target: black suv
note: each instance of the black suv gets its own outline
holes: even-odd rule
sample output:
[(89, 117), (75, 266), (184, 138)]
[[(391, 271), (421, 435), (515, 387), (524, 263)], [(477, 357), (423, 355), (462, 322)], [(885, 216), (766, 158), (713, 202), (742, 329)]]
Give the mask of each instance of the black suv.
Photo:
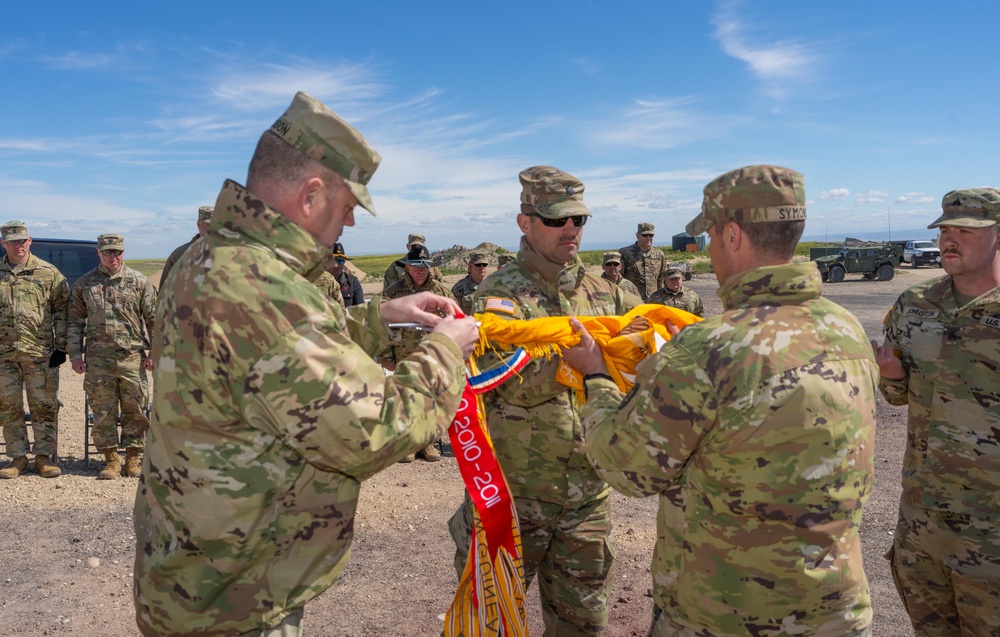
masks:
[(66, 277), (68, 284), (71, 289), (77, 280), (84, 274), (95, 268), (100, 266), (100, 259), (97, 253), (97, 241), (38, 238), (32, 238), (30, 252), (39, 258), (52, 264)]

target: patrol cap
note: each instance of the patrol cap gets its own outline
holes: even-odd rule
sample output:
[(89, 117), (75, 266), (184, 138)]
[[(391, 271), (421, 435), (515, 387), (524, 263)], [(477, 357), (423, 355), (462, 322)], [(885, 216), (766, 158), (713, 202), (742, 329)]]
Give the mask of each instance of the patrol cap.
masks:
[(534, 212), (546, 218), (555, 219), (573, 216), (593, 216), (583, 201), (584, 184), (570, 174), (550, 166), (534, 166), (519, 172), (519, 179), (522, 186), (521, 203), (531, 208), (530, 212)]
[(483, 252), (472, 252), (469, 257), (468, 263), (471, 265), (489, 265), (489, 261), (486, 254)]
[(655, 231), (654, 224), (647, 222), (642, 222), (638, 224), (637, 233), (641, 234), (648, 233), (654, 233)]
[(30, 239), (26, 226), (22, 221), (12, 220), (3, 225), (0, 229), (0, 234), (2, 234), (2, 240), (6, 241), (23, 240)]
[(770, 165), (752, 165), (728, 172), (716, 178), (705, 187), (701, 213), (686, 226), (686, 232), (692, 236), (701, 235), (717, 222), (735, 221), (742, 222), (780, 222), (806, 220), (804, 178), (802, 174), (791, 169)]
[(211, 220), (214, 214), (214, 206), (201, 206), (198, 210), (198, 220), (206, 222)]
[(118, 234), (103, 234), (97, 237), (98, 250), (102, 252), (112, 250), (117, 250), (124, 251), (124, 239), (122, 235)]
[(620, 252), (616, 251), (603, 252), (603, 265), (608, 265), (606, 264), (612, 263), (620, 265), (621, 263), (621, 257)]
[(295, 147), (341, 176), (361, 205), (373, 215), (376, 213), (366, 186), (380, 163), (381, 157), (358, 131), (334, 113), (325, 105), (303, 92), (298, 92), (286, 112), (275, 121), (270, 130)]
[(426, 245), (426, 239), (424, 235), (420, 234), (409, 234), (408, 236), (407, 245), (413, 246), (414, 245)]
[(425, 246), (421, 245), (418, 245), (411, 248), (407, 254), (405, 259), (405, 263), (411, 266), (423, 268), (429, 268), (431, 265), (429, 252)]
[(992, 188), (975, 188), (949, 191), (942, 199), (942, 210), (943, 214), (927, 227), (930, 229), (942, 226), (956, 226), (972, 228), (979, 228), (991, 226), (997, 223), (1000, 212), (1000, 192)]
[(665, 273), (665, 278), (669, 279), (672, 278), (683, 278), (683, 273), (680, 269), (676, 268), (668, 268)]
[(502, 267), (502, 266), (514, 261), (515, 259), (515, 255), (510, 253), (504, 253), (499, 255), (498, 256), (498, 267)]
[(338, 259), (351, 260), (351, 258), (345, 254), (345, 251), (342, 242), (336, 242), (333, 247), (332, 251), (333, 253), (333, 257)]

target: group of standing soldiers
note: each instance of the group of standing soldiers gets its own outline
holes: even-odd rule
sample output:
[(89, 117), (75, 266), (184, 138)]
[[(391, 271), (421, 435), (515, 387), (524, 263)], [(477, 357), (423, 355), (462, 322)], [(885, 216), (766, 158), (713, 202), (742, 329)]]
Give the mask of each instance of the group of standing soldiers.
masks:
[[(97, 478), (111, 480), (120, 476), (123, 464), (128, 477), (138, 477), (148, 420), (149, 387), (146, 373), (153, 368), (148, 355), (156, 302), (156, 291), (144, 275), (124, 265), (124, 238), (117, 234), (101, 234), (96, 242), (101, 265), (80, 277), (71, 290), (59, 269), (30, 253), (31, 238), (24, 223), (12, 220), (0, 228), (5, 255), (0, 260), (0, 417), (9, 463), (0, 470), (0, 478), (15, 478), (29, 470), (28, 452), (33, 452), (35, 470), (45, 479), (62, 474), (57, 464), (59, 367), (69, 358), (74, 372), (84, 375), (84, 387), (93, 417), (92, 440), (107, 461)], [(26, 393), (34, 441), (33, 448), (29, 444), (24, 405)], [(124, 463), (117, 450), (125, 447)]]

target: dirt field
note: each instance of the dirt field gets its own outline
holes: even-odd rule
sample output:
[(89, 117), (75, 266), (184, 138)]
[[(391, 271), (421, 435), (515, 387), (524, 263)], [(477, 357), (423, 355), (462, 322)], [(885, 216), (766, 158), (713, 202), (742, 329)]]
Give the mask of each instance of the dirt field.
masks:
[[(97, 465), (84, 465), (83, 432), (84, 414), (82, 380), (66, 364), (61, 371), (62, 402), (60, 443), (62, 478), (45, 480), (32, 473), (18, 479), (0, 481), (0, 625), (6, 635), (136, 635), (131, 597), (134, 544), (131, 515), (137, 480), (96, 481)], [(454, 457), (439, 463), (397, 464), (368, 481), (361, 493), (353, 555), (341, 581), (306, 608), (306, 635), (437, 635), (457, 581), (452, 565), (453, 547), (445, 523), (461, 501), (462, 487)], [(913, 634), (895, 592), (883, 555), (891, 543), (900, 488), (900, 468), (905, 439), (905, 410), (889, 406), (879, 398), (875, 488), (866, 508), (863, 529), (865, 566), (870, 580), (875, 611), (875, 637), (909, 636)], [(608, 637), (645, 635), (651, 611), (649, 563), (655, 535), (656, 498), (634, 500), (614, 496), (618, 559)], [(900, 270), (890, 283), (855, 280), (825, 286), (827, 296), (854, 311), (871, 337), (880, 337), (881, 320), (899, 292), (920, 280), (942, 273), (938, 269)], [(721, 312), (714, 277), (702, 274), (687, 284), (701, 294), (708, 314)], [(532, 635), (543, 634), (534, 586), (529, 593)]]

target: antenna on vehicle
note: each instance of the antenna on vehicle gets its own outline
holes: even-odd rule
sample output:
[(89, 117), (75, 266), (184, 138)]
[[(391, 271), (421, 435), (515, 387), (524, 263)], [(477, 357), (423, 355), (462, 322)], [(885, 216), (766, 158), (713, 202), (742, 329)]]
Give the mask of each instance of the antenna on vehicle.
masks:
[(891, 241), (891, 222), (890, 207), (888, 203), (887, 206), (887, 214), (888, 236), (888, 241), (892, 242)]

